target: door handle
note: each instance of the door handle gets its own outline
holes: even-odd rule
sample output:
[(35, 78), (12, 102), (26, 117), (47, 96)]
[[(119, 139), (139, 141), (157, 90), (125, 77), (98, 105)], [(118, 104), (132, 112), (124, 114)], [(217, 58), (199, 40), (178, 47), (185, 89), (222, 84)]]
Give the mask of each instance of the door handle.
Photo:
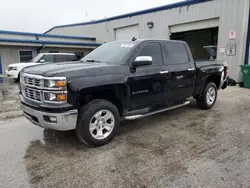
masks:
[(194, 68), (189, 68), (188, 71), (194, 71), (196, 69)]
[(161, 72), (160, 70), (160, 74), (166, 74), (170, 72), (166, 70), (162, 70)]

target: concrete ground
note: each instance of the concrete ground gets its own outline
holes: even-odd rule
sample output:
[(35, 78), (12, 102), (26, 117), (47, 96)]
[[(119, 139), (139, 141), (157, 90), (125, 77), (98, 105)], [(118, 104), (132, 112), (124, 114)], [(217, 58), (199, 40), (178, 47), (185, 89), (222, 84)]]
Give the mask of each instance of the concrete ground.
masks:
[(220, 92), (217, 103), (212, 110), (204, 111), (197, 108), (194, 101), (188, 106), (135, 121), (123, 123), (118, 134), (111, 143), (99, 148), (90, 148), (80, 143), (73, 132), (62, 132), (46, 131), (29, 123), (21, 114), (17, 98), (18, 85), (7, 83), (0, 86), (0, 187), (57, 187), (98, 187), (107, 188), (116, 187), (163, 187), (210, 187), (241, 188), (250, 186), (250, 90), (232, 87)]

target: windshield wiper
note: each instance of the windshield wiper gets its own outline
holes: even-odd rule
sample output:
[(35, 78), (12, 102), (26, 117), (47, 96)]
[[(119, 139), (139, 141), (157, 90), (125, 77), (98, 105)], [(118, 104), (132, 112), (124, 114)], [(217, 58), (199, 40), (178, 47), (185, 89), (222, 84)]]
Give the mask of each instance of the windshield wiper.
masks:
[(92, 59), (88, 59), (85, 61), (89, 62), (93, 62), (94, 64), (94, 62), (101, 63), (103, 62), (96, 60)]

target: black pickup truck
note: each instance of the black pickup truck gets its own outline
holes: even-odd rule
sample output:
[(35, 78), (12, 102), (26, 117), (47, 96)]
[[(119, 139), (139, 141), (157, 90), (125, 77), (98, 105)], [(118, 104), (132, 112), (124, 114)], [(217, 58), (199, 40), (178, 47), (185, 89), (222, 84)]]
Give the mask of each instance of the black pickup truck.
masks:
[(203, 109), (210, 109), (215, 104), (217, 96), (217, 89), (226, 89), (228, 67), (225, 62), (215, 61), (206, 61), (194, 62), (192, 55), (188, 46), (185, 42), (164, 40), (138, 40), (134, 41), (117, 41), (104, 44), (93, 51), (78, 62), (71, 62), (41, 65), (26, 68), (22, 70), (20, 80), (20, 100), (22, 109), (24, 114), (28, 120), (37, 125), (46, 129), (51, 129), (63, 131), (70, 130), (76, 130), (77, 135), (82, 142), (92, 146), (99, 146), (107, 143), (115, 136), (121, 120), (133, 120), (189, 104), (188, 98), (192, 97), (197, 100), (198, 106)]

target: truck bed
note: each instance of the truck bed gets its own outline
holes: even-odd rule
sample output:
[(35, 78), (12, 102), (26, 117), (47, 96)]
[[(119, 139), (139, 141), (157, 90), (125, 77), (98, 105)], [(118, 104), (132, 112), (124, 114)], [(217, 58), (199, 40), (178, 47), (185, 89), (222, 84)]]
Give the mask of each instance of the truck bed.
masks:
[(205, 60), (201, 61), (203, 60), (197, 60), (199, 61), (195, 61), (196, 68), (207, 67), (214, 66), (218, 67), (216, 66), (225, 66), (226, 62), (225, 61), (217, 60), (209, 60), (203, 61)]

